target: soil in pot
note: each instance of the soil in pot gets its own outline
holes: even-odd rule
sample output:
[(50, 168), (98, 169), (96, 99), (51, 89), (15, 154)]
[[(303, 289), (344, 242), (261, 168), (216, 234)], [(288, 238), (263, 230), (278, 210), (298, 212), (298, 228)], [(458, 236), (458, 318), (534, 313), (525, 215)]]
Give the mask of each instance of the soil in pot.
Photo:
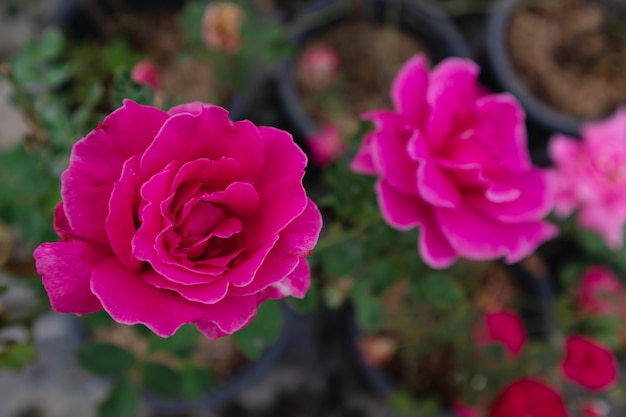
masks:
[(571, 116), (587, 119), (597, 118), (608, 115), (619, 105), (626, 102), (626, 6), (621, 5), (619, 11), (611, 11), (597, 2), (586, 0), (531, 0), (522, 2), (513, 10), (509, 27), (508, 40), (511, 61), (520, 78), (536, 96), (553, 108)]
[(389, 93), (392, 80), (403, 63), (418, 52), (425, 52), (426, 48), (419, 40), (391, 26), (376, 26), (364, 21), (352, 20), (328, 28), (306, 44), (300, 56), (301, 58), (315, 50), (323, 49), (335, 53), (338, 61), (338, 68), (336, 76), (330, 83), (322, 86), (307, 81), (307, 69), (302, 59), (298, 61), (296, 76), (297, 88), (305, 109), (318, 126), (331, 125), (337, 126), (343, 138), (350, 138), (357, 132), (359, 124), (359, 115), (367, 111), (392, 107)]

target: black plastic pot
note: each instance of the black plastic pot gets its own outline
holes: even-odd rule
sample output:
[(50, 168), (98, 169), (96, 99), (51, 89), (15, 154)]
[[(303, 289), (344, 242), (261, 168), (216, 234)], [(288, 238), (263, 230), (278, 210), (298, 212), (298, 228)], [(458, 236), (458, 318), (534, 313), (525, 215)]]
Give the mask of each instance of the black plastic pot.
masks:
[[(345, 0), (324, 0), (311, 3), (295, 21), (296, 30), (292, 37), (297, 47), (301, 48), (319, 33), (343, 22), (348, 18), (350, 7), (357, 4), (364, 7), (367, 16), (372, 23), (380, 25), (385, 21), (385, 11), (392, 7), (398, 18), (398, 26), (402, 31), (419, 39), (426, 47), (428, 56), (436, 63), (449, 56), (470, 57), (470, 51), (463, 37), (446, 16), (422, 1), (386, 0), (367, 0), (360, 2)], [(301, 138), (307, 137), (319, 129), (305, 110), (298, 94), (295, 75), (296, 58), (283, 63), (279, 69), (278, 92), (282, 107), (296, 135)]]
[[(581, 125), (591, 120), (572, 116), (559, 111), (551, 107), (538, 98), (522, 81), (515, 71), (509, 57), (508, 44), (508, 29), (512, 13), (522, 0), (496, 0), (487, 17), (485, 28), (485, 48), (487, 62), (495, 82), (500, 89), (512, 93), (520, 102), (527, 114), (529, 121), (541, 129), (544, 137), (556, 132), (564, 133), (578, 138)], [(533, 140), (532, 134), (529, 139)]]
[[(52, 19), (51, 25), (60, 28), (68, 38), (79, 42), (88, 38), (95, 38), (102, 37), (101, 26), (98, 22), (98, 17), (104, 15), (108, 17), (118, 13), (132, 14), (154, 10), (165, 10), (173, 12), (179, 11), (183, 7), (187, 0), (66, 0)], [(229, 111), (229, 117), (234, 121), (243, 119), (248, 111), (250, 103), (250, 93), (241, 91), (237, 91), (226, 107)], [(249, 91), (253, 91), (255, 85), (261, 82), (259, 75), (251, 71)]]
[(155, 396), (147, 392), (142, 395), (143, 402), (147, 409), (160, 416), (179, 416), (194, 412), (212, 410), (235, 400), (248, 388), (252, 387), (270, 373), (277, 365), (293, 340), (293, 336), (295, 332), (296, 319), (295, 312), (285, 303), (281, 303), (282, 319), (282, 326), (280, 334), (274, 343), (262, 354), (260, 358), (248, 364), (244, 369), (222, 384), (195, 402), (189, 402), (179, 398), (168, 399)]

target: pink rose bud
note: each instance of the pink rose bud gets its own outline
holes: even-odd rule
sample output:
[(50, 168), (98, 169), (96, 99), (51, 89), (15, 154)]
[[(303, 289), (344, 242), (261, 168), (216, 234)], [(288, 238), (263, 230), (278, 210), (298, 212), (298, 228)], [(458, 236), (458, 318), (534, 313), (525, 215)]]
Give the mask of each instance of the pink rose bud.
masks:
[(581, 336), (576, 335), (568, 338), (566, 342), (565, 351), (565, 358), (562, 364), (562, 370), (564, 375), (570, 380), (591, 391), (596, 392), (602, 391), (610, 387), (616, 383), (618, 375), (618, 366), (617, 361), (612, 351), (597, 342)]
[(147, 60), (142, 60), (135, 65), (131, 71), (131, 77), (133, 81), (139, 84), (146, 85), (150, 86), (154, 91), (159, 91), (160, 87), (159, 77), (159, 73), (158, 69), (155, 64), (151, 61)]
[(562, 396), (552, 388), (541, 381), (530, 378), (521, 378), (510, 383), (500, 394), (491, 406), (487, 417), (570, 417), (565, 405)]
[(480, 345), (484, 345), (494, 343), (499, 343), (503, 345), (510, 357), (515, 358), (519, 356), (526, 342), (527, 336), (522, 320), (518, 315), (510, 311), (502, 310), (503, 311), (487, 313), (484, 317), (482, 322), (474, 335), (475, 342)]
[(561, 134), (554, 135), (549, 141), (549, 154), (554, 164), (553, 173), (557, 186), (555, 197), (555, 213), (564, 218), (577, 211), (576, 218), (580, 227), (590, 230), (600, 235), (611, 249), (620, 249), (623, 245), (623, 230), (626, 223), (626, 152), (626, 107), (622, 107), (615, 112), (613, 116), (603, 121), (586, 123), (581, 130), (581, 141)]
[(599, 399), (589, 399), (585, 400), (581, 407), (582, 417), (607, 417), (609, 413), (610, 409), (606, 401)]
[(584, 271), (578, 286), (576, 300), (577, 305), (582, 313), (593, 316), (602, 316), (604, 315), (617, 316), (623, 308), (626, 301), (626, 294), (622, 285), (618, 277), (609, 269), (599, 265), (590, 267)]
[(310, 284), (310, 271), (306, 258), (316, 244), (322, 223), (320, 212), (309, 198), (302, 184), (307, 158), (287, 132), (271, 127), (256, 126), (248, 120), (232, 122), (224, 108), (197, 102), (177, 106), (166, 112), (125, 99), (123, 106), (109, 115), (92, 131), (73, 146), (68, 167), (61, 177), (61, 200), (55, 214), (55, 229), (62, 241), (42, 244), (33, 253), (52, 307), (57, 312), (83, 314), (104, 310), (117, 322), (125, 324), (143, 324), (162, 337), (170, 336), (185, 323), (193, 324), (210, 339), (232, 334), (252, 321), (261, 302), (291, 296), (304, 298)]
[(337, 126), (330, 124), (324, 125), (321, 131), (306, 138), (307, 145), (309, 146), (311, 153), (312, 161), (319, 166), (325, 166), (332, 162), (346, 150), (346, 145)]
[(340, 65), (339, 59), (337, 53), (331, 48), (323, 46), (317, 46), (306, 49), (300, 56), (298, 62), (298, 74), (301, 81), (310, 88), (321, 88), (326, 86), (333, 82), (338, 76)]
[(241, 30), (245, 16), (245, 12), (239, 5), (229, 2), (211, 2), (206, 6), (202, 22), (202, 35), (204, 43), (211, 49), (220, 50), (231, 53), (237, 52), (241, 47)]
[(366, 136), (351, 166), (355, 172), (378, 177), (376, 191), (383, 218), (390, 226), (400, 230), (419, 228), (419, 250), (424, 261), (433, 268), (447, 268), (460, 257), (476, 260), (503, 259), (509, 263), (518, 262), (533, 252), (539, 245), (557, 234), (558, 228), (542, 219), (552, 210), (553, 189), (546, 172), (532, 165), (528, 152), (524, 112), (515, 98), (508, 93), (486, 94), (477, 82), (479, 66), (468, 59), (447, 58), (430, 71), (424, 56), (420, 54), (406, 61), (393, 82), (391, 96), (394, 108), (370, 111), (362, 116), (375, 124), (375, 130)]

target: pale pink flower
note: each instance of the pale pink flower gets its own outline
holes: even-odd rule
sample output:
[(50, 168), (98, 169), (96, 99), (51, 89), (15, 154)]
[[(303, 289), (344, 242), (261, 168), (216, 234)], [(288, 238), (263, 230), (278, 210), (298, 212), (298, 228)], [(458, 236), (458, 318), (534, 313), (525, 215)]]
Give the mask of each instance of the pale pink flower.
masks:
[(211, 2), (206, 6), (202, 22), (202, 37), (204, 42), (210, 49), (221, 50), (231, 53), (238, 52), (242, 45), (241, 34), (242, 27), (245, 17), (245, 11), (238, 5), (231, 2)]
[(133, 81), (139, 84), (147, 85), (153, 89), (151, 90), (158, 91), (160, 88), (159, 71), (156, 65), (152, 61), (148, 60), (142, 60), (135, 65), (131, 71), (131, 77)]
[(337, 79), (340, 67), (340, 63), (338, 55), (332, 48), (320, 45), (308, 48), (301, 54), (298, 60), (298, 74), (301, 81), (310, 88), (322, 88), (330, 84)]
[(114, 320), (124, 324), (142, 323), (162, 337), (172, 335), (182, 324), (193, 323), (208, 337), (213, 338), (238, 331), (252, 320), (260, 303), (269, 298), (304, 297), (310, 283), (309, 267), (305, 258), (315, 245), (321, 228), (321, 215), (301, 184), (307, 159), (287, 132), (269, 127), (258, 127), (248, 121), (230, 122), (226, 109), (197, 102), (174, 107), (168, 112), (126, 100), (123, 106), (112, 113), (84, 138), (74, 145), (68, 167), (61, 177), (61, 202), (56, 209), (55, 228), (62, 241), (40, 245), (33, 255), (55, 312), (84, 314), (105, 309)]
[(617, 316), (624, 307), (626, 303), (626, 293), (618, 277), (609, 269), (600, 265), (588, 267), (583, 273), (578, 286), (576, 298), (576, 302), (580, 311), (591, 316), (599, 316), (606, 315)]
[(510, 94), (486, 94), (477, 83), (479, 68), (473, 61), (449, 57), (429, 72), (425, 57), (417, 54), (404, 65), (393, 82), (391, 96), (395, 111), (375, 110), (362, 116), (374, 122), (376, 130), (366, 136), (352, 165), (354, 171), (379, 177), (375, 188), (383, 217), (394, 228), (405, 230), (415, 227), (420, 229), (419, 248), (424, 261), (433, 267), (446, 268), (459, 257), (482, 260), (504, 257), (507, 262), (516, 262), (533, 252), (539, 244), (557, 235), (557, 227), (541, 220), (552, 208), (552, 188), (545, 173), (532, 165), (527, 151), (523, 109)]
[(484, 345), (494, 343), (499, 343), (503, 345), (511, 358), (515, 358), (519, 356), (526, 342), (527, 337), (523, 322), (520, 317), (516, 313), (506, 310), (495, 312), (491, 312), (484, 315), (483, 319), (474, 335), (475, 342), (480, 345)]
[(586, 399), (581, 406), (582, 417), (608, 417), (610, 409), (605, 400), (597, 399)]
[(549, 154), (554, 164), (553, 171), (557, 186), (555, 201), (555, 214), (563, 218), (577, 211), (577, 221), (579, 225), (600, 235), (611, 249), (620, 249), (623, 245), (623, 229), (626, 222), (626, 161), (626, 107), (622, 107), (615, 112), (613, 116), (603, 121), (587, 123), (581, 130), (582, 141), (557, 133), (550, 139)]
[(319, 166), (325, 166), (332, 162), (346, 150), (346, 145), (337, 126), (333, 124), (325, 124), (321, 130), (307, 137), (306, 141), (311, 153), (312, 161)]

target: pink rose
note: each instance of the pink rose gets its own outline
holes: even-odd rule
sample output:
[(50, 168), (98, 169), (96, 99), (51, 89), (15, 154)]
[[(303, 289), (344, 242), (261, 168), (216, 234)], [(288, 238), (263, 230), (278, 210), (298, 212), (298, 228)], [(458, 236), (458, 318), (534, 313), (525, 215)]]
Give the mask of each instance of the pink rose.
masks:
[(542, 382), (531, 378), (522, 378), (514, 381), (506, 387), (492, 405), (489, 411), (488, 417), (567, 417), (569, 416), (562, 398), (556, 391)]
[(158, 69), (154, 63), (148, 60), (142, 60), (135, 65), (131, 71), (131, 77), (133, 81), (139, 84), (147, 85), (151, 87), (153, 91), (158, 91), (160, 89), (159, 74)]
[(346, 150), (346, 145), (337, 126), (331, 124), (327, 124), (322, 127), (321, 131), (307, 137), (306, 140), (311, 152), (311, 157), (314, 163), (319, 166), (325, 166), (332, 162)]
[(581, 312), (593, 316), (597, 316), (608, 315), (617, 316), (626, 302), (626, 294), (622, 285), (618, 277), (609, 269), (599, 265), (590, 267), (584, 271), (578, 286), (576, 300), (577, 305)]
[(581, 406), (582, 417), (607, 417), (609, 413), (609, 407), (605, 401), (600, 399), (586, 399)]
[(503, 310), (498, 312), (491, 312), (484, 315), (484, 321), (479, 329), (475, 334), (475, 342), (481, 345), (493, 343), (501, 343), (512, 358), (518, 357), (524, 347), (527, 338), (525, 329), (522, 321), (519, 315), (507, 310)]
[(312, 88), (322, 88), (332, 83), (338, 77), (340, 66), (339, 58), (336, 52), (331, 48), (324, 46), (316, 46), (308, 49), (299, 56), (298, 65), (299, 76), (303, 83)]
[(618, 372), (618, 366), (616, 358), (610, 350), (596, 342), (581, 336), (572, 336), (567, 339), (565, 350), (565, 358), (562, 365), (563, 374), (570, 380), (578, 384), (591, 391), (598, 392), (606, 389), (613, 385), (617, 380)]
[(416, 227), (420, 228), (419, 249), (426, 263), (437, 268), (449, 267), (459, 256), (477, 260), (495, 259), (504, 256), (507, 262), (516, 262), (528, 255), (541, 243), (557, 234), (557, 227), (541, 220), (551, 209), (551, 188), (545, 173), (532, 165), (527, 151), (523, 110), (510, 94), (485, 94), (477, 83), (479, 67), (471, 61), (458, 58), (447, 58), (429, 73), (425, 57), (418, 54), (405, 64), (393, 82), (391, 93), (395, 111), (375, 110), (362, 116), (374, 122), (377, 130), (367, 135), (352, 165), (354, 171), (379, 177), (376, 190), (383, 217), (391, 227), (404, 230)]
[(69, 166), (62, 176), (61, 202), (56, 210), (55, 227), (62, 241), (42, 244), (33, 253), (53, 308), (58, 312), (84, 314), (104, 309), (118, 322), (126, 324), (142, 323), (162, 337), (171, 335), (184, 323), (193, 323), (210, 338), (233, 333), (251, 321), (261, 301), (289, 296), (303, 297), (309, 286), (310, 272), (305, 259), (316, 243), (321, 226), (321, 216), (301, 185), (307, 158), (286, 132), (269, 127), (257, 127), (248, 121), (231, 122), (225, 109), (196, 102), (175, 107), (168, 112), (126, 100), (123, 106), (112, 113), (73, 148)]
[(626, 222), (626, 142), (626, 107), (621, 108), (609, 119), (584, 125), (581, 131), (582, 141), (559, 134), (552, 136), (549, 145), (549, 154), (554, 164), (553, 172), (557, 185), (555, 200), (555, 214), (565, 218), (577, 210), (577, 221), (579, 225), (600, 235), (609, 247), (617, 249), (623, 246), (623, 229)]

